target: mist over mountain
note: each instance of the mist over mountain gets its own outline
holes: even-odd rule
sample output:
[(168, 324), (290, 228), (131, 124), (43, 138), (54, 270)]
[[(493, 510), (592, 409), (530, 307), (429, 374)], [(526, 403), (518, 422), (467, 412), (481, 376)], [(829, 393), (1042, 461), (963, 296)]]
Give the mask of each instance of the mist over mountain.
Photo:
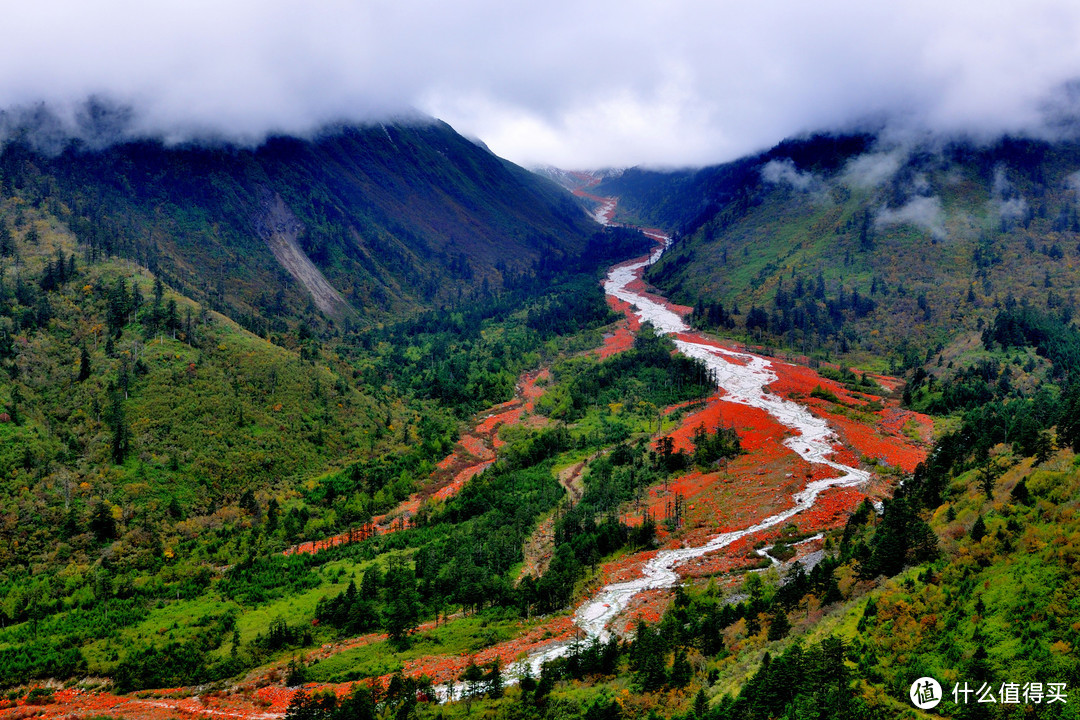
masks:
[(312, 303), (325, 319), (375, 319), (454, 302), (486, 289), (497, 290), (535, 266), (576, 257), (596, 228), (580, 207), (557, 186), (497, 157), (437, 120), (415, 116), (392, 123), (326, 126), (306, 137), (273, 136), (258, 144), (241, 145), (220, 137), (179, 143), (138, 135), (131, 110), (93, 100), (67, 118), (45, 107), (2, 116), (8, 139), (0, 156), (4, 182), (27, 193), (33, 203), (67, 225), (94, 256), (119, 254), (150, 268), (193, 297), (247, 320), (259, 334)]
[(0, 42), (0, 718), (76, 718), (463, 718), (739, 720), (912, 717), (938, 679), (945, 717), (1073, 717), (1080, 663), (1080, 144), (1080, 4), (1063, 0), (711, 3), (689, 0), (384, 2), (44, 0), (5, 7)]
[(879, 6), (847, 0), (809, 4), (787, 1), (762, 5), (596, 1), (585, 8), (565, 0), (515, 9), (487, 0), (450, 7), (418, 0), (378, 6), (335, 3), (316, 7), (287, 0), (214, 4), (166, 2), (141, 7), (110, 0), (85, 6), (54, 2), (27, 4), (7, 13), (0, 53), (0, 108), (32, 107), (43, 101), (69, 117), (87, 97), (96, 96), (137, 110), (126, 122), (137, 132), (176, 140), (211, 134), (255, 144), (270, 134), (304, 134), (329, 122), (382, 120), (413, 108), (445, 120), (467, 136), (481, 137), (497, 154), (522, 164), (553, 164), (565, 167), (706, 165), (761, 151), (786, 137), (817, 130), (843, 130), (884, 119), (904, 130), (965, 131), (980, 135), (1053, 132), (1076, 111), (1061, 91), (1080, 76), (1080, 8), (1059, 0), (1012, 4), (906, 2)]
[(589, 189), (595, 195), (620, 197), (615, 221), (667, 228), (675, 237), (672, 247), (644, 276), (676, 302), (692, 306), (702, 327), (743, 328), (757, 338), (810, 351), (889, 358), (894, 369), (934, 356), (947, 358), (963, 351), (994, 318), (1000, 308), (1019, 301), (1069, 322), (1075, 310), (1080, 227), (1077, 221), (1080, 142), (1003, 136), (991, 140), (961, 135), (896, 136), (884, 131), (877, 134), (817, 134), (786, 140), (767, 151), (703, 169), (665, 172), (634, 168), (606, 177)]

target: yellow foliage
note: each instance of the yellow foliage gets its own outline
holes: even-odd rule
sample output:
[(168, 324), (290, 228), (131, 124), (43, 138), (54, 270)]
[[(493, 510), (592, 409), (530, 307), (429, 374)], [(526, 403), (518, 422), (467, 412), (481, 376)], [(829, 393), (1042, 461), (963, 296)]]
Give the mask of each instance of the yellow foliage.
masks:
[(124, 490), (127, 495), (132, 498), (140, 497), (142, 495), (149, 489), (149, 485), (144, 482), (138, 482), (136, 483), (129, 483), (124, 486)]

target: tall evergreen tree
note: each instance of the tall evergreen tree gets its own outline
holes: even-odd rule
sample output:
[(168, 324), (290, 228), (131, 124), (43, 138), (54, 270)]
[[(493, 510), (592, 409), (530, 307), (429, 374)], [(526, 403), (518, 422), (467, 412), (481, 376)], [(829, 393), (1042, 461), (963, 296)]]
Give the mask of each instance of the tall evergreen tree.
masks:
[(90, 525), (90, 529), (100, 543), (116, 538), (117, 534), (116, 522), (108, 505), (104, 502), (97, 502), (94, 507), (91, 514)]
[(89, 353), (85, 345), (80, 345), (80, 355), (79, 370), (77, 380), (82, 382), (89, 378), (91, 373), (91, 363)]
[(127, 423), (123, 405), (123, 399), (119, 389), (114, 389), (112, 393), (109, 415), (109, 421), (113, 429), (113, 436), (111, 446), (111, 452), (114, 463), (119, 464), (123, 463), (128, 453), (130, 441), (130, 429)]
[(109, 294), (106, 319), (110, 332), (113, 336), (119, 336), (123, 328), (127, 323), (130, 306), (130, 300), (125, 279), (121, 277), (117, 279)]
[(386, 577), (386, 590), (387, 600), (384, 612), (384, 627), (392, 642), (400, 647), (407, 647), (410, 634), (416, 629), (419, 622), (421, 608), (420, 599), (413, 570), (402, 565), (391, 566)]
[(15, 247), (11, 231), (5, 223), (0, 222), (0, 257), (10, 257), (14, 255)]

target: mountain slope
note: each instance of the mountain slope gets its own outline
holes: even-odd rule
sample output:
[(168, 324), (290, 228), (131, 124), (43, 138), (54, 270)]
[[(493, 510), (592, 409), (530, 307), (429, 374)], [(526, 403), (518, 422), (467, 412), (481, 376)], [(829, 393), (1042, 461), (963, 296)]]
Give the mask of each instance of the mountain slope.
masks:
[(9, 143), (0, 157), (1, 181), (33, 207), (49, 211), (93, 248), (92, 254), (118, 254), (145, 264), (192, 298), (246, 319), (245, 324), (262, 333), (281, 319), (300, 315), (310, 298), (325, 314), (337, 319), (376, 319), (452, 301), (486, 287), (499, 288), (506, 275), (529, 271), (533, 263), (569, 257), (583, 249), (595, 226), (559, 188), (497, 157), (460, 136), (442, 122), (418, 120), (391, 125), (333, 128), (310, 140), (275, 136), (255, 149), (224, 144), (167, 146), (155, 141), (128, 142), (99, 151), (83, 151), (75, 142), (59, 155), (45, 156), (24, 143)]
[(944, 363), (966, 350), (1009, 297), (1058, 313), (1074, 311), (1074, 288), (1080, 279), (1080, 226), (1077, 222), (1076, 172), (1080, 169), (1080, 145), (1008, 139), (984, 146), (938, 139), (919, 146), (892, 146), (860, 136), (850, 138), (813, 138), (785, 143), (759, 156), (689, 174), (626, 173), (599, 186), (595, 193), (621, 191), (620, 210), (674, 230), (678, 237), (670, 252), (647, 273), (647, 278), (677, 302), (697, 307), (695, 323), (818, 354), (851, 353), (851, 359), (868, 363), (890, 358), (896, 371), (941, 354)]

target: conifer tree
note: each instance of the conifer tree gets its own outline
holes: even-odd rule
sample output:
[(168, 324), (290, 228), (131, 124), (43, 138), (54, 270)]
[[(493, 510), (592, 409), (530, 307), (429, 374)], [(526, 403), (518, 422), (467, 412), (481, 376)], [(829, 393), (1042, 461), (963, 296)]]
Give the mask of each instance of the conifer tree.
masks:
[(117, 534), (116, 523), (111, 511), (106, 502), (97, 502), (92, 512), (90, 523), (90, 529), (100, 543), (116, 538)]
[(986, 527), (982, 515), (978, 516), (971, 529), (971, 537), (973, 541), (978, 542), (986, 535)]
[(130, 436), (130, 430), (127, 423), (122, 401), (122, 397), (119, 389), (113, 389), (108, 419), (113, 429), (113, 436), (111, 446), (112, 458), (115, 464), (123, 464), (129, 450)]
[(77, 380), (82, 382), (89, 378), (91, 371), (90, 355), (85, 345), (81, 345), (80, 348), (80, 357), (79, 370)]
[(130, 301), (125, 281), (123, 277), (117, 279), (109, 295), (106, 319), (111, 335), (118, 337), (127, 323)]
[(10, 230), (5, 223), (0, 223), (0, 257), (10, 257), (14, 255), (15, 248), (13, 238)]
[(791, 626), (787, 616), (782, 607), (778, 605), (775, 610), (772, 616), (768, 632), (768, 640), (772, 641), (779, 640), (785, 637), (790, 630)]
[(407, 646), (409, 637), (418, 625), (421, 607), (419, 594), (417, 590), (414, 571), (402, 565), (397, 565), (388, 571), (386, 579), (386, 588), (387, 600), (384, 612), (384, 627), (392, 642), (401, 647)]

